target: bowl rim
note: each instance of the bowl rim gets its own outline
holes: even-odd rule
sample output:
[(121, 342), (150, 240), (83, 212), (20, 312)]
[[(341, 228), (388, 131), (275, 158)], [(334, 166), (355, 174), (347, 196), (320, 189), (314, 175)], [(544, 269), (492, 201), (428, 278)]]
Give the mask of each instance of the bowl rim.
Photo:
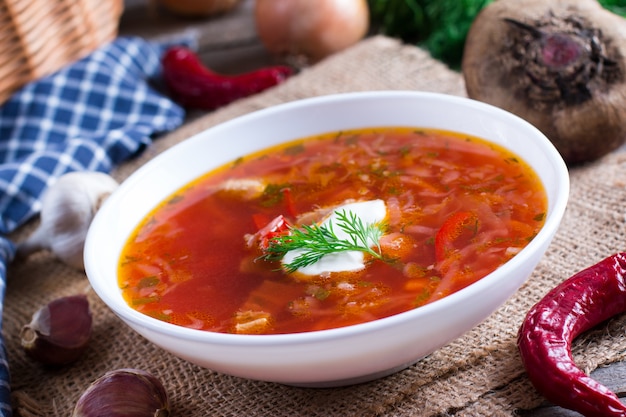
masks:
[[(88, 233), (85, 246), (85, 267), (88, 278), (96, 293), (115, 314), (124, 320), (153, 332), (193, 342), (210, 342), (215, 345), (232, 346), (262, 346), (308, 344), (351, 337), (376, 332), (384, 328), (391, 327), (411, 321), (420, 316), (430, 317), (440, 311), (446, 310), (462, 299), (479, 294), (502, 276), (508, 274), (523, 264), (544, 244), (546, 239), (550, 241), (559, 226), (567, 205), (570, 185), (568, 169), (560, 154), (551, 142), (535, 127), (520, 117), (492, 105), (465, 97), (442, 93), (400, 90), (377, 90), (361, 92), (337, 93), (294, 100), (271, 106), (235, 117), (198, 132), (154, 157), (132, 173), (121, 183), (119, 188), (103, 205), (96, 215)], [(92, 258), (95, 245), (92, 238), (93, 232), (103, 216), (100, 213), (113, 203), (118, 192), (132, 185), (132, 179), (138, 178), (168, 157), (171, 150), (192, 146), (210, 131), (225, 129), (236, 123), (248, 122), (290, 109), (312, 106), (332, 102), (386, 98), (391, 99), (409, 97), (418, 98), (422, 100), (444, 100), (455, 106), (469, 106), (481, 112), (491, 113), (519, 124), (536, 136), (545, 138), (537, 142), (552, 163), (558, 177), (556, 180), (560, 188), (556, 199), (549, 201), (548, 211), (544, 225), (532, 241), (510, 260), (488, 275), (460, 290), (443, 298), (418, 308), (368, 322), (332, 329), (298, 333), (259, 335), (222, 333), (192, 329), (158, 320), (137, 311), (126, 305), (121, 309), (115, 309), (111, 305), (121, 305), (115, 300), (111, 300), (104, 288), (104, 283), (91, 278), (94, 274), (89, 273), (93, 267)]]

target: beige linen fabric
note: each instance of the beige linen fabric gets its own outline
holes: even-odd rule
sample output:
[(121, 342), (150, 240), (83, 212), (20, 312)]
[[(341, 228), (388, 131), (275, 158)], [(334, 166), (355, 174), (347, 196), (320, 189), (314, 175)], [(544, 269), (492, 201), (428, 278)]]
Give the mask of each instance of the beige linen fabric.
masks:
[[(571, 199), (562, 224), (553, 243), (525, 286), (477, 328), (405, 370), (383, 379), (361, 385), (330, 389), (307, 389), (242, 379), (203, 369), (177, 358), (146, 341), (126, 327), (91, 291), (85, 275), (67, 268), (47, 253), (41, 253), (24, 262), (14, 263), (9, 267), (3, 329), (9, 356), (16, 416), (69, 416), (78, 398), (91, 382), (107, 371), (124, 367), (142, 368), (158, 376), (171, 396), (172, 416), (362, 416), (513, 416), (518, 409), (531, 408), (543, 402), (527, 381), (515, 345), (517, 330), (527, 310), (556, 284), (579, 270), (623, 249), (626, 226), (623, 209), (626, 205), (626, 155), (615, 153), (587, 166), (571, 170)], [(465, 96), (462, 76), (432, 59), (422, 50), (379, 35), (369, 39), (302, 72), (275, 89), (232, 104), (215, 112), (198, 116), (183, 127), (159, 139), (138, 158), (123, 165), (114, 174), (120, 181), (160, 152), (213, 125), (252, 111), (292, 100), (333, 93), (384, 89), (433, 91)], [(88, 293), (94, 317), (94, 334), (86, 354), (75, 364), (59, 369), (47, 369), (28, 359), (19, 347), (19, 331), (37, 308), (55, 298), (81, 292)], [(577, 363), (587, 370), (624, 358), (626, 350), (625, 318), (617, 317), (601, 328), (576, 341), (574, 347)], [(34, 221), (13, 237), (19, 241), (34, 228)]]

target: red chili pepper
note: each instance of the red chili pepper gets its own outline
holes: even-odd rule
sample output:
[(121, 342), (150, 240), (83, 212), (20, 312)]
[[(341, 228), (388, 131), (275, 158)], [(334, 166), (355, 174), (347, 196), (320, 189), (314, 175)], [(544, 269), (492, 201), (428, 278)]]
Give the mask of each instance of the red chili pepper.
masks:
[(179, 46), (168, 49), (162, 57), (163, 77), (173, 99), (183, 106), (209, 110), (213, 110), (240, 98), (246, 97), (278, 84), (293, 74), (293, 70), (286, 66), (273, 66), (264, 68), (238, 75), (223, 75), (215, 73), (202, 64), (198, 56), (191, 50), (184, 47)]
[(529, 378), (539, 393), (555, 404), (578, 412), (589, 417), (626, 417), (626, 406), (622, 404), (617, 396), (606, 387), (590, 377), (575, 365), (571, 351), (571, 343), (578, 335), (612, 317), (626, 311), (626, 253), (618, 253), (574, 275), (553, 289), (529, 311), (519, 331), (518, 338), (518, 348)]
[(445, 221), (435, 236), (435, 251), (436, 261), (440, 262), (447, 258), (450, 252), (454, 250), (455, 244), (462, 236), (471, 237), (476, 234), (478, 218), (474, 213), (467, 211), (461, 211), (453, 214)]

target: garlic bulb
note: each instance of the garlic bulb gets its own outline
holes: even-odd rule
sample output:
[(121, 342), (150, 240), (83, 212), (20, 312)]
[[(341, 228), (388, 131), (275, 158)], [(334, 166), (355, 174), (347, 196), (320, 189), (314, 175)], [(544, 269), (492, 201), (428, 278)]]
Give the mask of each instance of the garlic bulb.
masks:
[(83, 251), (87, 231), (95, 214), (105, 199), (117, 188), (118, 184), (112, 177), (105, 173), (86, 171), (84, 172), (71, 172), (63, 175), (43, 194), (39, 227), (25, 241), (17, 245), (17, 257), (25, 257), (35, 252), (46, 249), (51, 251), (63, 262), (77, 269), (83, 269)]

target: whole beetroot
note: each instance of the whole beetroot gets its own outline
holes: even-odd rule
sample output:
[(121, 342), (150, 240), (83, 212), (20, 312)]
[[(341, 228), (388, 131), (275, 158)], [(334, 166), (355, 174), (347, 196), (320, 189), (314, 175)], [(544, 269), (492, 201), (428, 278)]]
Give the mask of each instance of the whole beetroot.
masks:
[(467, 36), (462, 64), (462, 69), (469, 97), (495, 105), (518, 115), (536, 126), (551, 140), (569, 165), (592, 161), (620, 147), (626, 138), (626, 20), (603, 8), (596, 0), (497, 0), (483, 9), (475, 19)]

